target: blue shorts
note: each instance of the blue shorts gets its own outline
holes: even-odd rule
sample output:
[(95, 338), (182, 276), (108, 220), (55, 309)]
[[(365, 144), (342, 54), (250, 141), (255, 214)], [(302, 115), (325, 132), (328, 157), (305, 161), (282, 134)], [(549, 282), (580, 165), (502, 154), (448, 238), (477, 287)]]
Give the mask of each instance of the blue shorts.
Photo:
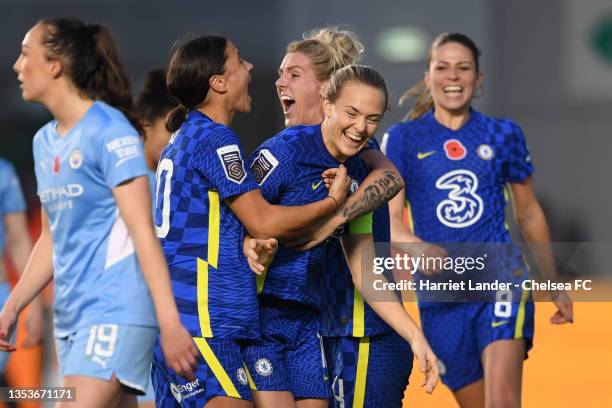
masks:
[(217, 396), (230, 397), (248, 400), (252, 400), (250, 388), (250, 376), (243, 361), (243, 351), (244, 345), (238, 340), (197, 337), (193, 339), (200, 352), (194, 381), (190, 381), (181, 377), (173, 370), (167, 366), (160, 346), (158, 341), (155, 349), (151, 374), (153, 386), (155, 393), (156, 407), (164, 408), (168, 407), (203, 407), (212, 399)]
[(144, 394), (149, 380), (150, 367), (158, 329), (150, 327), (130, 326), (111, 324), (99, 324), (83, 328), (66, 337), (55, 338), (61, 376), (86, 376), (110, 380), (114, 374), (122, 385), (135, 394)]
[[(9, 296), (10, 292), (10, 288), (8, 282), (4, 282), (0, 284), (0, 310), (2, 309), (5, 303)], [(7, 364), (11, 353), (7, 352), (0, 351), (0, 373), (4, 373)]]
[(532, 346), (534, 331), (534, 303), (528, 299), (522, 302), (507, 302), (500, 307), (500, 303), (480, 302), (448, 303), (420, 309), (420, 314), (423, 331), (429, 343), (441, 364), (441, 379), (452, 391), (456, 391), (483, 378), (484, 374), (481, 359), (482, 352), (490, 343), (500, 340), (525, 338), (526, 342), (525, 359)]
[(277, 305), (273, 307), (260, 305), (260, 313), (262, 325), (262, 340), (246, 348), (246, 363), (251, 374), (257, 391), (290, 391), (295, 399), (317, 398), (324, 399), (329, 399), (330, 395), (329, 385), (322, 348), (322, 340), (318, 333), (319, 325), (319, 313), (298, 303), (283, 302), (283, 306)]
[(149, 380), (145, 394), (146, 395), (139, 395), (137, 399), (139, 403), (141, 402), (145, 403), (146, 402), (155, 402), (155, 392), (151, 381), (149, 377)]
[(401, 407), (404, 393), (408, 383), (413, 363), (413, 353), (408, 343), (394, 331), (367, 337), (360, 338), (352, 337), (324, 337), (324, 344), (326, 359), (329, 365), (329, 371), (333, 379), (332, 389), (333, 397), (329, 406), (334, 408), (351, 407)]

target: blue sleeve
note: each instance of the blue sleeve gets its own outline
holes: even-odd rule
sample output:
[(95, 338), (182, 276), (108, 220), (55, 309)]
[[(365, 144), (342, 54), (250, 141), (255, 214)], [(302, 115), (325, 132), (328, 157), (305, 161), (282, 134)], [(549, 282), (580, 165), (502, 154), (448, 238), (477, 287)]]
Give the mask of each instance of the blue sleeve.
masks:
[(409, 156), (404, 147), (407, 145), (401, 132), (399, 126), (392, 126), (383, 137), (381, 145), (381, 150), (396, 167), (404, 180), (407, 180), (408, 172), (407, 173), (408, 165), (407, 161)]
[(106, 185), (111, 189), (117, 186), (123, 182), (136, 177), (146, 175), (148, 171), (144, 157), (142, 141), (133, 127), (117, 124), (102, 130), (96, 150), (95, 155), (99, 163)]
[(373, 137), (367, 141), (367, 148), (380, 151), (380, 147), (377, 140)]
[(534, 173), (535, 170), (531, 160), (524, 135), (520, 127), (514, 123), (510, 123), (512, 131), (511, 132), (506, 140), (507, 158), (504, 164), (504, 177), (507, 182), (514, 183), (522, 182)]
[(253, 153), (250, 162), (250, 167), (255, 177), (256, 181), (259, 185), (265, 198), (272, 204), (278, 203), (291, 177), (290, 156), (281, 143), (265, 143)]
[(216, 127), (206, 139), (198, 144), (191, 158), (191, 165), (208, 179), (219, 193), (222, 200), (257, 189), (258, 187), (251, 173), (245, 169), (244, 154), (238, 136), (226, 127)]
[(18, 212), (24, 212), (26, 209), (26, 205), (22, 190), (20, 186), (19, 180), (12, 164), (3, 160), (1, 164), (0, 187), (0, 212), (4, 214)]

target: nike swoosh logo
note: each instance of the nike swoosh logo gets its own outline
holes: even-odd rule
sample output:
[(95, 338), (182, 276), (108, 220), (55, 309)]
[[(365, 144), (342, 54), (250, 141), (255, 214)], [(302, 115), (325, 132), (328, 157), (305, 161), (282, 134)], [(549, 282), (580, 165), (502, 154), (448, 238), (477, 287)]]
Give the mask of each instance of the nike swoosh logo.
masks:
[(430, 156), (435, 153), (437, 152), (435, 151), (431, 151), (423, 153), (419, 152), (417, 155), (418, 160), (421, 160), (426, 158)]
[(491, 327), (496, 328), (505, 324), (509, 323), (509, 321), (507, 320), (503, 321), (495, 321), (491, 323)]
[(320, 180), (318, 183), (314, 183), (313, 181), (311, 188), (312, 186), (312, 190), (316, 190), (321, 184), (323, 181), (324, 180)]

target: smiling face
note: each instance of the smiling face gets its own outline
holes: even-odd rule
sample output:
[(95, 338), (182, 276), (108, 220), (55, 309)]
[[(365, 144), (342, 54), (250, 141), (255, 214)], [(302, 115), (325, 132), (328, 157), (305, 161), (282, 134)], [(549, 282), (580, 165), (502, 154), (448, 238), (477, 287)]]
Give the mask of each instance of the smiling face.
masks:
[(287, 127), (302, 124), (309, 125), (313, 125), (321, 123), (323, 119), (322, 102), (323, 100), (321, 96), (322, 84), (317, 80), (313, 65), (310, 58), (306, 54), (299, 52), (288, 52), (285, 56), (279, 68), (278, 73), (279, 77), (276, 83), (277, 94), (282, 107), (285, 118), (285, 126)]
[(386, 106), (386, 98), (383, 91), (372, 86), (363, 84), (354, 80), (345, 84), (335, 102), (324, 100), (325, 121), (322, 128), (325, 143), (333, 156), (342, 162), (358, 153), (376, 132), (384, 114)]
[(35, 25), (26, 34), (22, 42), (20, 54), (13, 67), (22, 90), (22, 96), (24, 100), (32, 102), (40, 102), (50, 87), (55, 77), (54, 72), (57, 70), (59, 61), (46, 58), (46, 50), (42, 43), (45, 30), (43, 26), (39, 25)]
[(227, 80), (227, 97), (229, 105), (234, 112), (249, 112), (251, 109), (251, 98), (248, 92), (248, 88), (251, 78), (250, 72), (254, 65), (241, 58), (238, 50), (233, 43), (228, 41), (226, 51), (227, 58), (224, 66), (226, 71), (221, 75)]
[(456, 42), (449, 42), (433, 48), (428, 71), (425, 75), (425, 82), (431, 93), (435, 106), (436, 111), (444, 111), (454, 114), (459, 114), (467, 111), (476, 88), (480, 85), (482, 75), (477, 70), (473, 54), (470, 49)]

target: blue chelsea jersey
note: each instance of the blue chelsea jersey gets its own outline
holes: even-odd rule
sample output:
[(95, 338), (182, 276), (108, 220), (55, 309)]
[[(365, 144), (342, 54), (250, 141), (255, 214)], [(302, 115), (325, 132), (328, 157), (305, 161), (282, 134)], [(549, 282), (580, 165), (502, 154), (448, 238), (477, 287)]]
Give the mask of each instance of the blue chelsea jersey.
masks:
[[(330, 154), (324, 143), (320, 125), (314, 126), (296, 126), (288, 128), (263, 143), (254, 153), (251, 160), (251, 167), (266, 199), (272, 204), (288, 206), (306, 205), (325, 198), (328, 193), (322, 178), (323, 170), (338, 167), (341, 163)], [(297, 252), (281, 244), (265, 276), (258, 280), (261, 296), (299, 302), (310, 306), (319, 307), (320, 298), (319, 293), (320, 271), (319, 265), (322, 260), (323, 250), (322, 245), (305, 252)]]
[[(330, 238), (325, 245), (322, 286), (321, 285), (322, 301), (321, 332), (323, 336), (359, 337), (370, 336), (393, 331), (373, 310), (364, 300), (363, 296), (354, 286), (351, 273), (347, 263), (339, 240)], [(390, 222), (388, 205), (385, 203), (368, 215), (353, 222), (370, 222), (377, 257), (390, 257)], [(355, 181), (360, 184), (367, 176), (367, 170), (361, 160), (357, 160), (354, 166), (349, 170)], [(371, 139), (367, 145), (371, 149), (380, 150), (375, 139)], [(393, 278), (392, 273), (385, 273), (385, 277), (392, 282)], [(352, 225), (349, 224), (347, 232), (351, 233)]]
[(121, 112), (97, 100), (73, 128), (62, 137), (57, 133), (57, 123), (52, 121), (39, 130), (33, 140), (33, 150), (38, 187), (37, 192), (47, 217), (53, 242), (53, 263), (55, 283), (55, 336), (62, 337), (90, 324), (107, 323), (152, 326), (157, 325), (152, 301), (142, 274), (129, 233), (116, 205), (112, 190), (123, 182), (147, 174), (140, 137)]
[(458, 130), (451, 130), (438, 123), (431, 110), (418, 120), (401, 123), (390, 128), (383, 141), (383, 147), (390, 160), (396, 165), (406, 183), (406, 196), (413, 221), (415, 234), (425, 241), (434, 242), (510, 242), (510, 237), (505, 224), (505, 183), (522, 182), (530, 176), (534, 170), (521, 129), (511, 121), (489, 118), (471, 109), (469, 120)]
[[(505, 222), (505, 209), (508, 199), (506, 187), (507, 183), (520, 183), (527, 179), (534, 171), (524, 137), (520, 128), (513, 121), (490, 118), (474, 110), (470, 110), (470, 118), (459, 130), (451, 130), (438, 123), (432, 109), (419, 119), (401, 123), (390, 128), (383, 140), (383, 149), (391, 161), (396, 165), (405, 181), (407, 205), (414, 233), (423, 240), (436, 243), (507, 243), (495, 246), (490, 244), (451, 246), (458, 256), (472, 255), (481, 256), (484, 250), (489, 256), (485, 266), (486, 276), (504, 276), (504, 280), (523, 280), (527, 271), (519, 248), (511, 245), (511, 238)], [(422, 278), (418, 272), (415, 279)]]
[(256, 291), (255, 275), (251, 272), (243, 253), (244, 228), (225, 200), (258, 188), (250, 172), (245, 169), (244, 156), (239, 139), (228, 127), (214, 122), (199, 111), (191, 111), (178, 131), (173, 134), (168, 145), (162, 152), (157, 172), (155, 224), (169, 267), (172, 286), (181, 320), (194, 337), (241, 338), (256, 338), (260, 336), (259, 313)]

